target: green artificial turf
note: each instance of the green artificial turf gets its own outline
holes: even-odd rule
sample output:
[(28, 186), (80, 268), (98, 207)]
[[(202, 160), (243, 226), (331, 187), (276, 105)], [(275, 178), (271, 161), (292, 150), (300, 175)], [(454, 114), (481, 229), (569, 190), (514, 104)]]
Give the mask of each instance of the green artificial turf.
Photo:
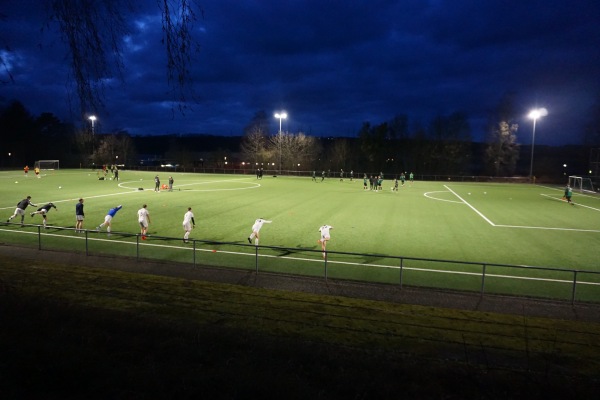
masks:
[[(51, 200), (59, 208), (48, 213), (48, 224), (64, 227), (75, 227), (74, 209), (79, 196), (85, 199), (85, 228), (91, 230), (101, 223), (108, 209), (117, 205), (124, 205), (113, 220), (113, 230), (127, 235), (88, 232), (87, 251), (94, 253), (109, 253), (251, 269), (256, 268), (255, 248), (246, 242), (254, 220), (260, 217), (274, 221), (261, 229), (259, 270), (382, 282), (454, 288), (479, 291), (483, 264), (503, 264), (600, 271), (600, 197), (574, 193), (575, 207), (562, 201), (562, 188), (529, 185), (441, 182), (416, 182), (391, 192), (391, 180), (385, 180), (382, 191), (363, 190), (362, 179), (349, 180), (327, 179), (315, 182), (309, 177), (265, 177), (258, 181), (254, 175), (227, 175), (172, 173), (175, 183), (173, 192), (153, 192), (155, 172), (121, 171), (120, 181), (98, 180), (95, 172), (87, 170), (43, 171), (43, 178), (25, 177), (21, 171), (1, 171), (0, 211), (4, 222), (12, 213), (17, 202), (29, 194), (38, 207)], [(485, 291), (564, 298), (570, 299), (573, 273), (489, 267)], [(42, 247), (86, 251), (86, 235), (52, 229), (42, 231)], [(0, 241), (38, 246), (37, 227), (0, 226)], [(135, 247), (140, 238), (131, 235), (139, 233), (136, 212), (146, 203), (151, 216), (150, 239)], [(210, 242), (197, 242), (196, 246), (182, 243), (182, 218), (188, 207), (192, 207), (197, 222), (192, 239)], [(333, 227), (326, 266), (321, 257), (318, 228), (325, 223)], [(600, 300), (600, 285), (585, 285), (577, 288), (577, 297), (586, 300)], [(476, 265), (401, 260), (396, 257), (472, 262)], [(507, 278), (503, 275), (548, 278), (552, 280), (531, 282)], [(600, 275), (579, 274), (577, 279), (599, 284)], [(25, 223), (41, 224), (42, 216), (27, 217)], [(160, 173), (161, 182), (166, 183), (170, 173)], [(445, 272), (467, 272), (460, 275)], [(215, 245), (211, 241), (227, 243)]]

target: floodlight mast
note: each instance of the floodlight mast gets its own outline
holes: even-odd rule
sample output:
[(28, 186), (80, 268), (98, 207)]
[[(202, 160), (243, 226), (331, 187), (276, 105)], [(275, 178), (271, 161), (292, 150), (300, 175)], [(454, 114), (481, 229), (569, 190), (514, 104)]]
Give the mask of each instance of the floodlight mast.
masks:
[(528, 115), (529, 118), (534, 120), (533, 121), (532, 142), (531, 145), (531, 153), (530, 168), (529, 179), (531, 183), (534, 183), (533, 171), (534, 149), (535, 138), (536, 122), (539, 118), (547, 115), (548, 113), (545, 108), (539, 108), (531, 111)]
[(91, 121), (92, 139), (92, 156), (95, 151), (95, 122), (97, 119), (98, 118), (94, 115), (92, 115), (87, 118)]
[(274, 117), (279, 119), (279, 133), (278, 131), (279, 138), (278, 143), (279, 141), (279, 175), (281, 175), (282, 154), (282, 119), (286, 119), (288, 114), (284, 111), (273, 114), (275, 115), (274, 116)]

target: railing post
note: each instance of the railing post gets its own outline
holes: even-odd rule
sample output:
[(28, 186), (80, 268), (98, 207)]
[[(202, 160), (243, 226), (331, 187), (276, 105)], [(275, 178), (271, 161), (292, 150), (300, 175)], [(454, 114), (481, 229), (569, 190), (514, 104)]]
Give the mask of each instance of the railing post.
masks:
[(89, 256), (88, 239), (88, 230), (85, 230), (85, 252), (86, 256)]
[(139, 261), (139, 248), (140, 244), (139, 240), (140, 238), (140, 234), (137, 234), (136, 237), (136, 260)]
[(324, 269), (325, 279), (327, 282), (328, 277), (327, 264), (328, 255), (326, 249), (324, 252)]
[(483, 297), (484, 291), (485, 280), (486, 268), (486, 264), (483, 264), (482, 275), (481, 287), (480, 292), (480, 296)]
[(577, 278), (577, 270), (573, 271), (573, 284), (572, 291), (571, 304), (573, 305), (575, 301), (576, 290)]
[(196, 268), (196, 240), (192, 239), (193, 249), (193, 268)]
[(403, 262), (404, 258), (400, 258), (400, 289), (402, 289), (403, 285)]
[(255, 269), (257, 275), (259, 270), (258, 263), (258, 245), (256, 245), (255, 248)]
[(41, 233), (41, 228), (38, 224), (37, 228), (38, 230), (38, 250), (42, 250)]

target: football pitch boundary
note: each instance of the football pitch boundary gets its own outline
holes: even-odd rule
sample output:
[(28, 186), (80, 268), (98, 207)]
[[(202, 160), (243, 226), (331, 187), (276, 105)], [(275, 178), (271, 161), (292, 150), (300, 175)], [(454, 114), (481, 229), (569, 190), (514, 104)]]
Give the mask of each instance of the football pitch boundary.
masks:
[[(260, 254), (223, 250), (192, 248), (185, 246), (170, 245), (153, 243), (146, 242), (142, 243), (119, 241), (108, 239), (61, 235), (49, 233), (41, 233), (41, 235), (61, 238), (80, 240), (85, 240), (115, 244), (116, 243), (134, 246), (142, 246), (204, 252), (207, 253), (221, 253), (230, 255), (292, 260), (301, 262), (322, 264), (326, 261), (315, 259), (299, 257)], [(419, 272), (449, 274), (482, 277), (483, 273), (470, 272), (464, 271), (451, 271), (428, 268), (422, 268), (376, 264), (367, 264), (356, 262), (327, 260), (326, 263), (331, 264), (401, 270), (406, 270)], [(499, 278), (503, 279), (573, 284), (573, 280), (542, 278), (536, 277), (485, 273), (485, 277)], [(494, 266), (496, 264), (472, 262), (464, 262), (448, 260), (429, 260), (432, 262), (449, 262), (461, 264)], [(578, 280), (577, 284), (593, 286), (600, 286), (600, 282), (593, 282)], [(18, 233), (38, 236), (38, 232), (21, 232), (17, 231)], [(182, 240), (179, 238), (164, 238), (162, 237), (158, 240)], [(14, 233), (14, 230), (0, 228), (0, 231)], [(225, 242), (211, 242), (217, 245), (230, 244)], [(313, 251), (310, 249), (293, 249), (296, 251)], [(555, 270), (559, 272), (572, 272), (576, 270)], [(50, 229), (55, 228), (72, 230), (71, 228), (57, 227), (50, 227)], [(399, 258), (413, 260), (412, 258), (398, 257), (390, 257), (391, 258)], [(277, 249), (269, 245), (266, 249)], [(120, 232), (112, 232), (116, 237)], [(152, 240), (152, 236), (148, 234), (148, 239)], [(222, 268), (229, 268), (226, 266), (218, 266)], [(514, 268), (524, 267), (515, 265)], [(532, 268), (539, 268), (534, 266), (528, 266)], [(548, 268), (538, 267), (542, 270)], [(95, 231), (87, 231), (89, 232), (96, 233)], [(418, 259), (418, 261), (428, 261)], [(504, 266), (509, 268), (512, 266)]]

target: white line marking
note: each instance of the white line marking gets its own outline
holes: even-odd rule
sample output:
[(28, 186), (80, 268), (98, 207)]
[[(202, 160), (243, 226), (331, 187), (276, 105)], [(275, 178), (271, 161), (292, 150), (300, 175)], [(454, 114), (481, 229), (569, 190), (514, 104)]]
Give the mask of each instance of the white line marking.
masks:
[(428, 192), (424, 193), (424, 196), (434, 200), (443, 201), (460, 204), (464, 204), (464, 203), (460, 201), (443, 199), (432, 196), (430, 196), (430, 194), (437, 193), (449, 193), (446, 191), (435, 191), (433, 192)]
[[(572, 280), (543, 278), (492, 274), (486, 273), (486, 277), (491, 277), (507, 279), (538, 281), (560, 283), (572, 283)], [(402, 267), (403, 270), (434, 273), (477, 276), (481, 277), (482, 273), (459, 271), (440, 270), (428, 268)], [(368, 264), (344, 261), (327, 260), (328, 264), (350, 265), (352, 266), (382, 268), (399, 270), (400, 266), (393, 266), (378, 264)], [(263, 255), (259, 254), (257, 257), (285, 259), (296, 261), (319, 263), (323, 263), (322, 259), (314, 259), (299, 257), (268, 255)], [(186, 246), (180, 246), (152, 243), (146, 242), (140, 242), (138, 246), (158, 247), (193, 251), (193, 248)], [(87, 237), (87, 240), (101, 242), (109, 242), (113, 244), (137, 245), (138, 243), (134, 242), (120, 241), (110, 239), (94, 238)], [(256, 253), (236, 252), (232, 251), (218, 250), (217, 253), (221, 253), (233, 255), (256, 257)], [(41, 233), (42, 236), (51, 236), (69, 239), (81, 240), (85, 240), (85, 237), (77, 236), (70, 237), (68, 236), (49, 233)], [(577, 281), (577, 284), (586, 285), (600, 286), (600, 282)], [(196, 248), (195, 250), (201, 252), (213, 253), (213, 249), (206, 249)], [(16, 231), (16, 233), (37, 235), (37, 232), (24, 232)], [(14, 230), (0, 229), (0, 231), (15, 232)], [(568, 273), (565, 271), (557, 271), (563, 273)], [(151, 235), (148, 240), (152, 240)]]
[(444, 185), (444, 186), (458, 198), (468, 206), (474, 211), (487, 222), (492, 226), (497, 226), (479, 211), (467, 202), (461, 197), (446, 185)]
[[(582, 207), (590, 209), (595, 211), (599, 211), (600, 213), (600, 209), (581, 204), (582, 203), (577, 203), (576, 206), (578, 207)], [(539, 194), (542, 196), (558, 201), (565, 201), (561, 199), (563, 198), (557, 198), (551, 195), (543, 194)]]

